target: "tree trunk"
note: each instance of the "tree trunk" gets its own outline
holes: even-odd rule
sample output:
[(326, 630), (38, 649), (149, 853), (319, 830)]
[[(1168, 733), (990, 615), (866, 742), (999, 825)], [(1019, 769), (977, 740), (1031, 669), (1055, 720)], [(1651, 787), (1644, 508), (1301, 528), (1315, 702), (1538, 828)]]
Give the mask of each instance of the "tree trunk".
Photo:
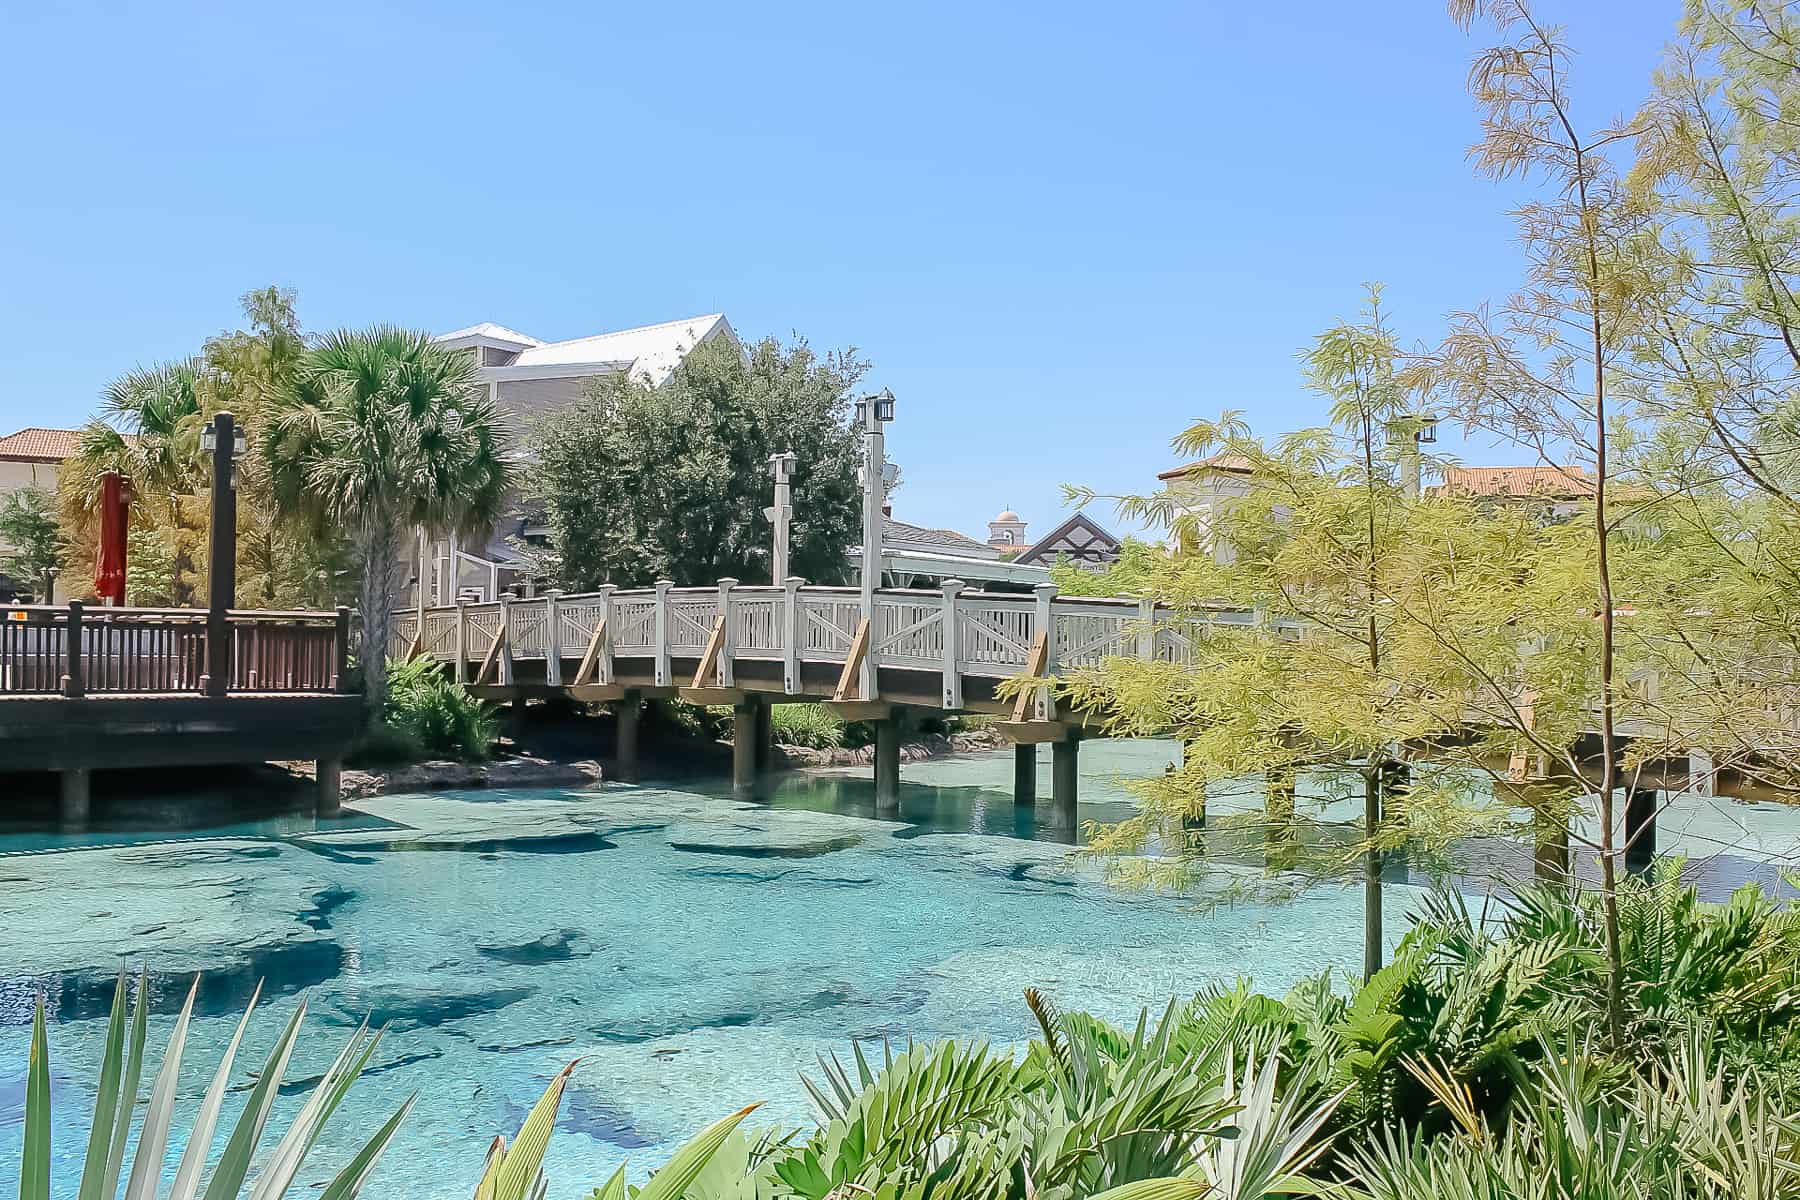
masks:
[(1373, 977), (1383, 966), (1384, 942), (1382, 854), (1375, 844), (1382, 821), (1383, 765), (1373, 764), (1364, 773), (1365, 837), (1368, 841), (1364, 855), (1364, 887), (1365, 915), (1363, 976), (1365, 981)]
[(387, 689), (387, 651), (392, 612), (400, 586), (401, 556), (399, 552), (397, 531), (392, 521), (373, 521), (363, 534), (362, 554), (364, 569), (360, 587), (363, 633), (359, 662), (364, 691), (365, 719), (371, 730), (381, 723)]
[(192, 597), (184, 582), (185, 566), (191, 565), (182, 546), (182, 512), (179, 496), (172, 494), (169, 498), (170, 546), (171, 551), (170, 570), (170, 601), (173, 606), (180, 607), (190, 605)]

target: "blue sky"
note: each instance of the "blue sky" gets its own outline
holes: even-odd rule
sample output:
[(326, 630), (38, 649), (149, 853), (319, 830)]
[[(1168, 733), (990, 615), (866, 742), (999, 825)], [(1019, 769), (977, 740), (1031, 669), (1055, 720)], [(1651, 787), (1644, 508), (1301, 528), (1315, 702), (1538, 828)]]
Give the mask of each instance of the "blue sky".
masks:
[[(1040, 534), (1061, 518), (1060, 482), (1141, 491), (1174, 460), (1167, 440), (1194, 417), (1240, 408), (1265, 433), (1317, 421), (1319, 405), (1301, 388), (1294, 355), (1312, 334), (1358, 307), (1363, 280), (1383, 280), (1396, 325), (1410, 340), (1435, 338), (1446, 313), (1506, 294), (1520, 270), (1508, 211), (1522, 192), (1471, 177), (1464, 154), (1477, 125), (1462, 86), (1475, 39), (1452, 27), (1439, 0), (1191, 2), (1170, 4), (358, 5), (9, 5), (0, 135), (12, 171), (0, 194), (0, 426), (80, 423), (108, 379), (131, 366), (183, 355), (236, 321), (236, 296), (270, 281), (295, 288), (309, 328), (391, 321), (437, 331), (490, 319), (551, 340), (722, 309), (743, 335), (802, 333), (818, 347), (858, 346), (901, 402), (889, 449), (905, 470), (898, 516), (978, 533), (1001, 506), (1018, 508)], [(1680, 0), (1539, 0), (1540, 15), (1566, 24), (1577, 47), (1577, 107), (1596, 122), (1634, 107), (1676, 19)], [(1505, 461), (1506, 451), (1451, 443), (1469, 461)]]

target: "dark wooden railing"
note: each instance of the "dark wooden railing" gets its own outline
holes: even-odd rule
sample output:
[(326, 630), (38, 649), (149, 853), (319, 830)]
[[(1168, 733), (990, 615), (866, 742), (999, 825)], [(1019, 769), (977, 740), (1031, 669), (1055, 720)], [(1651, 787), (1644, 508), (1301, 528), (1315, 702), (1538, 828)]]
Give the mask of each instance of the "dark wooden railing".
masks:
[(258, 692), (303, 692), (338, 691), (345, 666), (341, 660), (340, 636), (347, 637), (347, 613), (345, 629), (340, 635), (338, 614), (298, 612), (234, 612), (229, 615), (229, 627), (233, 641), (231, 690)]
[[(0, 696), (80, 696), (96, 694), (197, 694), (207, 691), (213, 655), (209, 653), (208, 612), (198, 609), (96, 608), (75, 601), (65, 606), (17, 606), (0, 609)], [(229, 684), (223, 691), (329, 693), (346, 689), (350, 612), (341, 608), (335, 612), (272, 612), (233, 610), (225, 615), (225, 632), (230, 639)]]

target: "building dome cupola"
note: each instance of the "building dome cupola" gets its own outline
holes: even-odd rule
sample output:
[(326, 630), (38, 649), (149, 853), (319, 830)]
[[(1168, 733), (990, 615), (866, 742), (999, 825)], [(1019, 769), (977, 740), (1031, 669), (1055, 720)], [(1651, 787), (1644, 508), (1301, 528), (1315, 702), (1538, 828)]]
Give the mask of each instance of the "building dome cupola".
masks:
[(1000, 512), (989, 524), (989, 545), (998, 548), (1021, 547), (1028, 544), (1026, 536), (1027, 524), (1016, 512), (1008, 508)]

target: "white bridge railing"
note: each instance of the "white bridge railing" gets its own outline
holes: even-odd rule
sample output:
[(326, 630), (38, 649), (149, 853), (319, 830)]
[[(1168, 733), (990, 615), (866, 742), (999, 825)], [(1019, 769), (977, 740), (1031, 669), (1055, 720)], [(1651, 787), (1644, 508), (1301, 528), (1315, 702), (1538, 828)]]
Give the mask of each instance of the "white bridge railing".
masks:
[[(570, 660), (585, 665), (584, 683), (612, 683), (615, 659), (654, 659), (657, 685), (674, 686), (671, 659), (699, 659), (718, 637), (718, 682), (730, 686), (733, 661), (782, 661), (789, 692), (798, 692), (802, 663), (844, 663), (852, 654), (865, 614), (856, 588), (806, 586), (792, 578), (783, 586), (741, 586), (728, 579), (713, 587), (677, 587), (665, 580), (650, 589), (613, 589), (399, 611), (392, 617), (390, 655), (416, 653), (457, 664), (481, 663), (493, 649), (498, 683), (510, 683), (514, 660), (544, 660), (547, 683), (563, 684)], [(1030, 594), (973, 591), (954, 579), (936, 590), (881, 589), (870, 615), (866, 654), (878, 667), (936, 672), (943, 677), (945, 707), (961, 704), (961, 677), (1010, 678), (1041, 664), (1046, 675), (1120, 656), (1175, 662), (1187, 661), (1198, 625), (1253, 626), (1258, 614), (1222, 607), (1199, 621), (1144, 600), (1057, 596), (1053, 585), (1041, 584)]]

